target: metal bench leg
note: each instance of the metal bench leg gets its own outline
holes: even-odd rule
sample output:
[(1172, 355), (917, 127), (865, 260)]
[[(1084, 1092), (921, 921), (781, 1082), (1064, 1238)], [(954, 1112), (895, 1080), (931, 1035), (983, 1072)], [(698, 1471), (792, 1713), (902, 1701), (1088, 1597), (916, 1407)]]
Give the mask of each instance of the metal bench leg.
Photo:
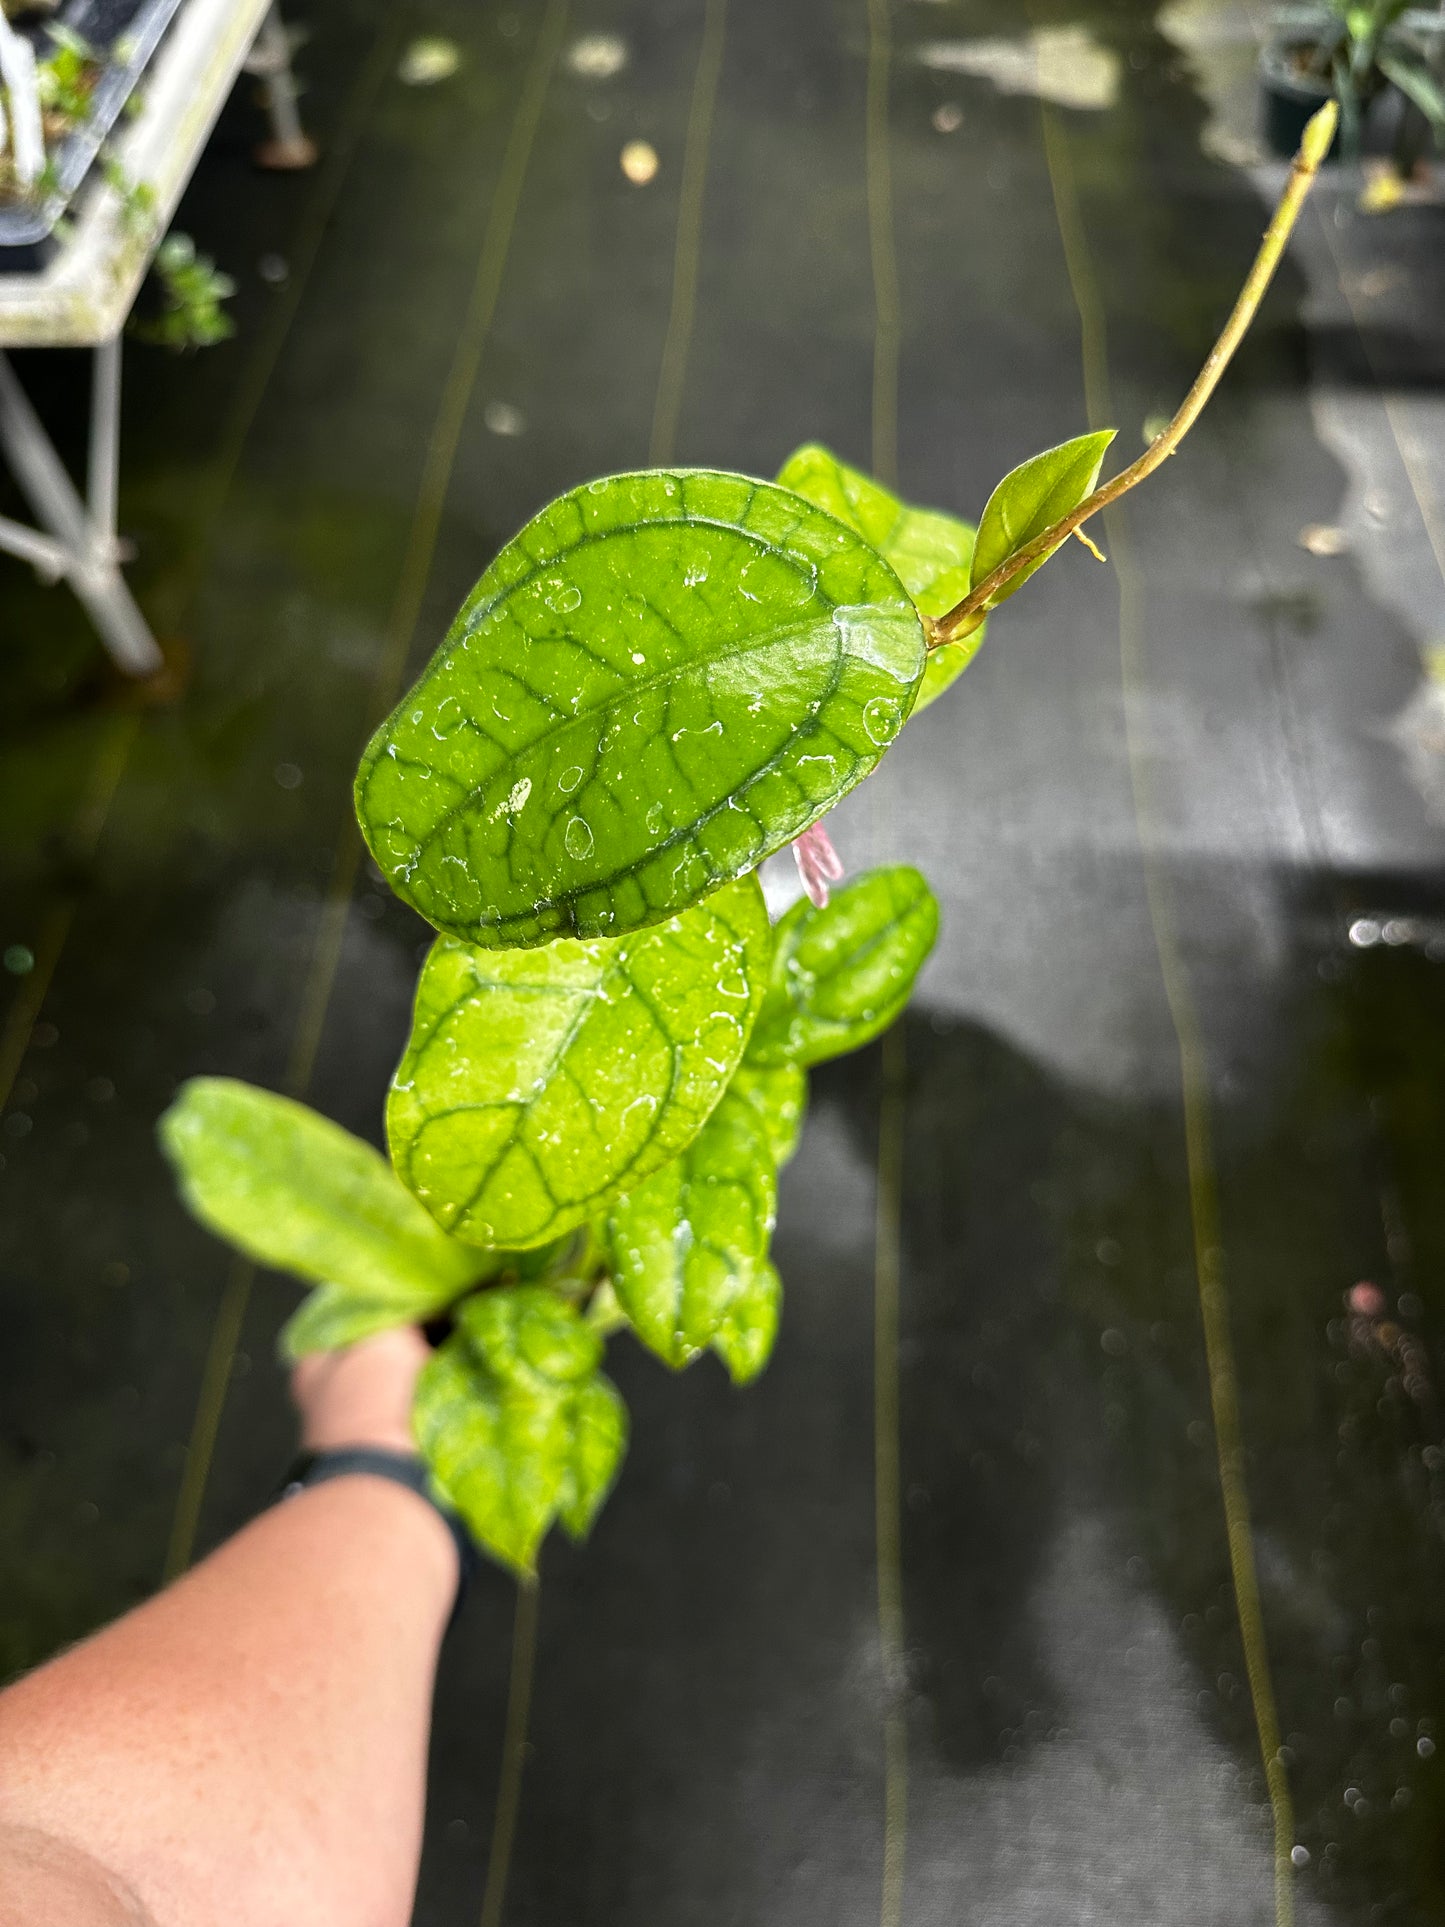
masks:
[(81, 498), (6, 357), (0, 352), (0, 440), (45, 534), (7, 523), (0, 530), (0, 546), (29, 560), (52, 579), (64, 573), (116, 664), (129, 675), (149, 675), (164, 667), (164, 658), (120, 571), (115, 521), (119, 444), (120, 342), (118, 337), (96, 349), (91, 413), (89, 504)]
[(272, 5), (258, 34), (246, 67), (264, 80), (273, 138), (256, 151), (256, 161), (264, 168), (283, 171), (306, 169), (317, 160), (317, 146), (305, 133), (299, 114), (297, 90), (292, 67), (290, 42), (279, 4)]

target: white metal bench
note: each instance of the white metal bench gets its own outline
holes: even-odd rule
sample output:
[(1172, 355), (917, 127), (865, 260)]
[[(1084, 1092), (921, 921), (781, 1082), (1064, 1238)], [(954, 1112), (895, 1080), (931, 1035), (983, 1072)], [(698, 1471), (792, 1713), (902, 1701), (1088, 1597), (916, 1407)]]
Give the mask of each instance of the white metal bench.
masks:
[[(273, 164), (304, 164), (311, 152), (300, 127), (285, 30), (273, 0), (186, 0), (144, 79), (141, 109), (110, 145), (124, 180), (147, 185), (154, 195), (154, 217), (141, 224), (126, 219), (121, 195), (95, 173), (74, 204), (72, 229), (51, 263), (34, 274), (0, 274), (0, 445), (38, 521), (34, 527), (0, 515), (0, 550), (32, 564), (45, 579), (69, 582), (114, 661), (129, 674), (146, 675), (162, 667), (162, 654), (122, 575), (116, 521), (122, 333), (147, 269), (240, 69), (246, 65), (267, 79), (273, 138), (268, 151)], [(14, 347), (86, 347), (94, 350), (87, 481), (84, 494), (77, 488), (3, 350)]]

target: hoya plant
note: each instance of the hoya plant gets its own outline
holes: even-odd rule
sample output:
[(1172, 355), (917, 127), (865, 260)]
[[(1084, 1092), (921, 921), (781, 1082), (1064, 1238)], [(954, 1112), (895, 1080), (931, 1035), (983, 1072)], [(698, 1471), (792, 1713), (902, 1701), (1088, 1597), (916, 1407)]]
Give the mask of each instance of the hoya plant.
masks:
[[(784, 1288), (770, 1257), (779, 1171), (798, 1142), (811, 1067), (871, 1041), (900, 1015), (939, 932), (938, 905), (921, 874), (903, 865), (843, 878), (822, 819), (878, 765), (912, 715), (948, 691), (981, 645), (987, 617), (1093, 515), (1149, 473), (1179, 444), (1248, 323), (1333, 127), (1330, 108), (1312, 130), (1234, 317), (1177, 418), (1131, 467), (1097, 485), (1112, 432), (1084, 434), (1030, 459), (1001, 480), (973, 525), (909, 504), (817, 445), (799, 449), (773, 481), (706, 469), (640, 471), (587, 482), (546, 507), (491, 561), (426, 670), (363, 751), (354, 789), (359, 826), (383, 875), (437, 932), (419, 976), (411, 1034), (386, 1096), (387, 1157), (297, 1102), (223, 1077), (186, 1083), (160, 1125), (185, 1201), (204, 1223), (251, 1255), (312, 1285), (281, 1337), (291, 1359), (410, 1321), (437, 1338), (415, 1395), (415, 1432), (438, 1489), (497, 1560), (526, 1575), (551, 1524), (584, 1536), (621, 1468), (627, 1413), (603, 1366), (607, 1344), (624, 1333), (676, 1370), (712, 1352), (739, 1385), (764, 1369), (778, 1330)], [(791, 844), (807, 893), (773, 924), (756, 869)]]

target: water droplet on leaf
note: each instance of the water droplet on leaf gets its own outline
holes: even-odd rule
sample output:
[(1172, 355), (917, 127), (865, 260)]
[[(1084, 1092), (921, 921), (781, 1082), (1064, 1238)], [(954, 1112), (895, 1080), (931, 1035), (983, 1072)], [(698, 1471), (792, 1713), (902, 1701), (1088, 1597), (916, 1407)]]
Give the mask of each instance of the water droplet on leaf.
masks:
[(879, 697), (871, 699), (863, 708), (864, 726), (871, 740), (880, 745), (891, 741), (899, 727), (899, 705), (891, 699)]

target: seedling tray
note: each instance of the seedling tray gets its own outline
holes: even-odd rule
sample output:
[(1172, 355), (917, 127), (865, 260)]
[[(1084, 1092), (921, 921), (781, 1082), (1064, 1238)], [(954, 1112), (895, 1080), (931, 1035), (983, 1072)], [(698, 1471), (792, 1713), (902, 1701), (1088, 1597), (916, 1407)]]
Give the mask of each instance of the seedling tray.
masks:
[(180, 0), (67, 0), (50, 16), (15, 22), (33, 38), (40, 58), (48, 51), (48, 22), (56, 20), (87, 40), (103, 63), (84, 118), (49, 155), (58, 180), (54, 191), (43, 200), (0, 204), (0, 248), (27, 247), (47, 239), (93, 163), (180, 4)]

